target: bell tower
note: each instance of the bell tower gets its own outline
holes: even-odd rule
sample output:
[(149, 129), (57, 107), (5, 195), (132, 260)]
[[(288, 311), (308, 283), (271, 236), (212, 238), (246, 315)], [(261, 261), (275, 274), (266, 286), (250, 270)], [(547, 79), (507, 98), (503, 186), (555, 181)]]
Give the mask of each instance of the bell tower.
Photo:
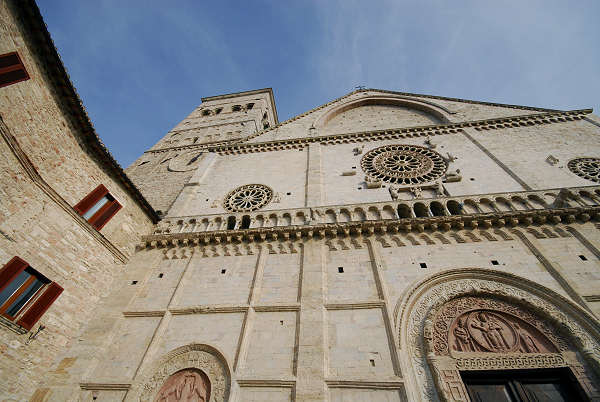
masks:
[(278, 119), (272, 89), (268, 88), (244, 92), (202, 98), (202, 104), (183, 120), (167, 133), (165, 137), (154, 146), (152, 150), (192, 145), (211, 144), (242, 139), (258, 131), (277, 125)]
[(255, 90), (202, 98), (202, 103), (137, 160), (127, 168), (127, 174), (142, 192), (153, 207), (162, 216), (166, 215), (172, 204), (201, 162), (203, 153), (208, 147), (242, 140), (261, 130), (277, 125), (278, 119), (272, 88)]

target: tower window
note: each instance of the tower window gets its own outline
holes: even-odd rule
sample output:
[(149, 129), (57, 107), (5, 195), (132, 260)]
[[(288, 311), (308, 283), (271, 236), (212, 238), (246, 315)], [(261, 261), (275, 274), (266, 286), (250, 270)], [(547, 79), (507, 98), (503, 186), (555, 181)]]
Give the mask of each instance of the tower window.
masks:
[(27, 80), (30, 78), (17, 52), (5, 54), (0, 56), (0, 87), (6, 86)]
[(222, 112), (222, 108), (219, 108), (215, 109), (215, 114), (220, 114)]
[(95, 228), (99, 231), (122, 207), (119, 202), (112, 196), (104, 185), (101, 184), (76, 205), (73, 208)]
[(425, 263), (420, 263), (420, 268), (427, 268), (427, 264)]
[(231, 230), (235, 229), (236, 222), (236, 218), (234, 216), (230, 216), (227, 221), (227, 230)]
[(203, 110), (202, 112), (202, 116), (209, 116), (210, 114), (210, 110)]
[(50, 306), (62, 292), (63, 288), (57, 284), (51, 281), (31, 267), (29, 264), (20, 258), (15, 256), (6, 264), (0, 270), (0, 314), (11, 321), (16, 321), (17, 324), (28, 330), (37, 322)]
[(254, 106), (254, 103), (248, 103), (246, 107), (247, 110), (252, 110)]
[(235, 105), (232, 107), (232, 111), (235, 112), (241, 111), (241, 105)]
[(222, 269), (221, 272), (221, 274), (225, 274), (226, 273), (226, 269)]
[(263, 129), (265, 129), (269, 128), (269, 123), (267, 122), (266, 121), (263, 125)]
[(338, 267), (338, 273), (344, 273), (344, 268), (342, 267)]
[(499, 265), (499, 262), (496, 260), (491, 260), (491, 264), (494, 265)]
[(587, 261), (587, 258), (583, 255), (579, 255), (579, 258), (583, 261)]

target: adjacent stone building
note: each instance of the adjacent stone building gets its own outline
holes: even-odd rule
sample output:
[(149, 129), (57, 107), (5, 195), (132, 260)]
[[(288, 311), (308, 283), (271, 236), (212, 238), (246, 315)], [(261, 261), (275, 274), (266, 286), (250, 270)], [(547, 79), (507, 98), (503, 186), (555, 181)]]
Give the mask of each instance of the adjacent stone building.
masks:
[[(97, 138), (61, 63), (34, 3), (9, 1), (0, 3), (1, 60), (2, 174), (0, 257), (5, 267), (0, 273), (1, 353), (0, 393), (5, 400), (66, 401), (426, 401), (511, 400), (600, 400), (600, 119), (589, 110), (560, 111), (372, 89), (358, 90), (280, 124), (271, 88), (205, 98), (194, 111), (123, 172)], [(10, 313), (14, 300), (2, 293), (16, 282), (22, 271), (41, 283), (15, 314)]]

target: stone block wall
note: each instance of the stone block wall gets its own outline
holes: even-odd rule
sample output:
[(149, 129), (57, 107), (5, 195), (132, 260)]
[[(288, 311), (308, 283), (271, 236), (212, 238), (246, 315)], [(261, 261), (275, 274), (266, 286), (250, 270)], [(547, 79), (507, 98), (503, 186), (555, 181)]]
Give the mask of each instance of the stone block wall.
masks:
[(115, 173), (115, 167), (109, 165), (87, 141), (75, 125), (75, 118), (56, 88), (54, 78), (50, 76), (49, 69), (33, 41), (33, 33), (24, 25), (17, 20), (17, 8), (15, 2), (3, 2), (0, 6), (0, 34), (3, 38), (0, 44), (0, 54), (18, 52), (31, 79), (5, 87), (0, 91), (1, 117), (9, 131), (40, 175), (69, 205), (74, 206), (100, 184), (104, 184), (124, 208), (118, 213), (120, 219), (110, 221), (102, 230), (103, 234), (124, 253), (132, 253), (131, 238), (150, 231), (152, 224), (151, 220)]
[[(110, 296), (100, 310), (111, 313), (111, 339), (100, 344), (94, 341), (101, 333), (88, 330), (81, 337), (83, 342), (64, 356), (76, 356), (82, 353), (98, 356), (83, 376), (78, 370), (70, 370), (71, 392), (86, 395), (87, 390), (78, 390), (79, 383), (137, 384), (147, 369), (171, 351), (188, 344), (208, 344), (220, 351), (231, 371), (231, 400), (239, 401), (262, 397), (277, 401), (295, 395), (296, 399), (360, 400), (366, 397), (384, 401), (404, 400), (408, 398), (402, 381), (408, 357), (398, 346), (398, 305), (417, 283), (434, 274), (467, 267), (512, 274), (568, 297), (568, 293), (546, 264), (566, 278), (584, 298), (597, 294), (597, 286), (589, 280), (600, 270), (600, 257), (569, 233), (574, 228), (593, 244), (600, 243), (600, 232), (593, 223), (547, 226), (529, 232), (526, 228), (505, 229), (501, 235), (491, 230), (467, 230), (433, 236), (426, 234), (391, 234), (296, 241), (288, 240), (256, 242), (240, 247), (224, 244), (141, 249), (133, 258), (130, 271), (121, 278), (115, 294), (130, 300), (117, 306)], [(112, 400), (111, 392), (96, 389), (97, 400)], [(520, 231), (536, 248), (535, 252), (514, 233)], [(300, 375), (307, 370), (313, 375), (307, 379)], [(58, 400), (65, 395), (58, 393), (49, 400)], [(580, 260), (579, 254), (589, 257), (587, 261)], [(592, 304), (584, 306), (597, 313)]]
[[(114, 278), (120, 276), (140, 237), (150, 232), (153, 225), (153, 211), (145, 206), (140, 197), (96, 137), (84, 133), (80, 121), (88, 119), (82, 106), (71, 108), (73, 99), (67, 100), (64, 95), (65, 89), (56, 73), (62, 66), (49, 64), (53, 57), (59, 59), (51, 42), (40, 43), (46, 27), (34, 21), (37, 9), (33, 3), (8, 1), (0, 3), (0, 55), (17, 51), (31, 79), (0, 88), (0, 267), (15, 256), (19, 256), (45, 277), (61, 286), (64, 290), (29, 333), (3, 318), (0, 330), (0, 400), (25, 400), (32, 396), (40, 381), (68, 370), (77, 361), (76, 357), (58, 358), (77, 341), (77, 336), (97, 314), (97, 304), (112, 291)], [(99, 232), (72, 208), (100, 184), (104, 184), (123, 207)], [(43, 399), (48, 391), (40, 387), (35, 398)], [(48, 373), (53, 363), (57, 363), (53, 374)], [(33, 340), (28, 338), (44, 327)]]

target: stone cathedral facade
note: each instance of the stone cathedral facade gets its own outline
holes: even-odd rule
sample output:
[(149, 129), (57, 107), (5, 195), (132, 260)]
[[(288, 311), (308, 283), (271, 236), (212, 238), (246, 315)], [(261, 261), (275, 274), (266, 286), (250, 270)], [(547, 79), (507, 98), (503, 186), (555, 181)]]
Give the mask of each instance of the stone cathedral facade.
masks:
[(96, 136), (33, 2), (0, 2), (0, 67), (2, 195), (0, 203), (0, 393), (3, 400), (62, 401), (388, 401), (600, 401), (600, 120), (590, 109), (563, 111), (363, 88), (280, 123), (271, 88), (202, 98), (201, 104), (123, 172)]

